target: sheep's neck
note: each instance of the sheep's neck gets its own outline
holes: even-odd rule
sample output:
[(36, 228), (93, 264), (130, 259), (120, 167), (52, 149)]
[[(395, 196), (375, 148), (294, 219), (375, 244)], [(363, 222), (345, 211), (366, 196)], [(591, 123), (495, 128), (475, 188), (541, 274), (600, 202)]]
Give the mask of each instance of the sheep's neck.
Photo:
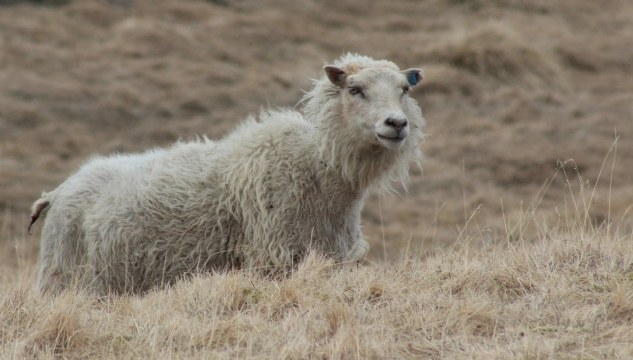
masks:
[(323, 136), (323, 142), (320, 147), (321, 151), (318, 161), (325, 169), (325, 173), (323, 178), (327, 187), (329, 187), (328, 191), (335, 193), (345, 192), (355, 194), (358, 198), (362, 197), (367, 190), (381, 181), (383, 177), (387, 175), (393, 164), (390, 154), (384, 149), (376, 145), (372, 145), (364, 147), (356, 146), (337, 147), (336, 142), (331, 137)]

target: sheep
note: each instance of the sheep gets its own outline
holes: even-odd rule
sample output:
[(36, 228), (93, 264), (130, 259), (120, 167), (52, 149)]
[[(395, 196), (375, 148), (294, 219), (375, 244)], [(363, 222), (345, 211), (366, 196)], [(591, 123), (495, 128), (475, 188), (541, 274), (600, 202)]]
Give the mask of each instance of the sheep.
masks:
[(220, 141), (212, 141), (205, 137), (137, 154), (94, 157), (53, 191), (45, 193), (34, 203), (29, 230), (45, 208), (50, 205), (42, 231), (38, 288), (43, 293), (57, 293), (74, 285), (98, 295), (143, 293), (155, 287), (164, 286), (192, 273), (245, 269), (288, 271), (311, 251), (318, 251), (340, 263), (355, 263), (363, 259), (369, 247), (361, 231), (361, 212), (365, 198), (370, 191), (391, 191), (392, 180), (406, 183), (410, 162), (420, 163), (423, 119), (420, 107), (406, 92), (423, 78), (421, 69), (400, 70), (393, 62), (348, 53), (324, 69), (325, 76), (314, 81), (313, 88), (302, 98), (302, 112), (288, 109), (262, 111), (258, 118), (253, 115)]

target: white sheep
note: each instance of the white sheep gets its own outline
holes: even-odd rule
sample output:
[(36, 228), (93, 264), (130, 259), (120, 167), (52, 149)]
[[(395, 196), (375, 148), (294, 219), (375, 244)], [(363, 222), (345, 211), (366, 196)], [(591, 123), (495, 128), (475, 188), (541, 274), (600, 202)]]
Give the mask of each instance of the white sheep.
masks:
[(189, 273), (237, 268), (289, 269), (304, 257), (308, 250), (317, 250), (341, 262), (356, 262), (364, 257), (368, 248), (360, 228), (360, 216), (364, 199), (370, 189), (389, 190), (390, 180), (406, 181), (410, 160), (419, 161), (422, 155), (419, 147), (424, 121), (419, 107), (406, 93), (423, 78), (419, 69), (400, 70), (391, 62), (374, 60), (368, 57), (349, 54), (324, 69), (327, 76), (316, 81), (303, 100), (303, 114), (289, 110), (262, 112), (257, 120), (252, 116), (222, 140), (214, 141), (205, 138), (139, 154), (93, 158), (52, 192), (46, 193), (34, 204), (30, 227), (45, 207), (51, 205), (42, 232), (40, 269), (38, 283), (39, 291), (56, 293), (74, 284), (97, 294), (143, 292), (157, 285), (168, 284)]

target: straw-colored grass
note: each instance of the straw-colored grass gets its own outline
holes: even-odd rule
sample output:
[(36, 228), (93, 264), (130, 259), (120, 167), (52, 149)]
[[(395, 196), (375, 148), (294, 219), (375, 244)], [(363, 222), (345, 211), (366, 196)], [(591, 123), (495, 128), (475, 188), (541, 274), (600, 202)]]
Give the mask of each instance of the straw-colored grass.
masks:
[[(633, 65), (630, 46), (633, 35), (633, 1), (488, 1), (472, 0), (412, 1), (372, 1), (361, 7), (357, 0), (291, 1), (63, 0), (0, 1), (0, 181), (0, 359), (57, 358), (176, 359), (180, 358), (397, 359), (405, 358), (546, 359), (633, 359), (633, 166), (633, 108)], [(27, 237), (28, 208), (43, 190), (51, 191), (92, 154), (139, 151), (204, 134), (216, 139), (234, 128), (238, 122), (264, 105), (294, 106), (314, 77), (322, 76), (322, 65), (349, 51), (392, 60), (402, 67), (423, 67), (426, 78), (414, 95), (427, 117), (424, 172), (413, 168), (406, 196), (369, 197), (363, 215), (364, 230), (372, 249), (365, 265), (343, 268), (315, 255), (282, 280), (247, 272), (199, 275), (143, 296), (95, 298), (74, 290), (51, 299), (35, 292), (40, 222)], [(621, 136), (617, 167), (613, 150), (604, 161), (615, 131)]]
[(625, 234), (606, 225), (597, 228), (584, 220), (591, 193), (582, 189), (579, 195), (570, 197), (571, 218), (561, 220), (568, 230), (547, 230), (526, 213), (526, 218), (542, 230), (534, 240), (528, 240), (510, 233), (493, 246), (481, 246), (476, 235), (462, 239), (451, 249), (427, 258), (409, 255), (396, 262), (343, 267), (314, 254), (282, 280), (247, 271), (197, 275), (170, 288), (156, 290), (143, 296), (112, 296), (98, 299), (76, 290), (66, 292), (57, 297), (43, 297), (34, 289), (35, 265), (34, 253), (20, 238), (4, 239), (0, 289), (0, 358), (251, 358), (317, 359), (454, 358), (504, 359), (577, 358), (631, 358), (633, 351), (633, 233)]

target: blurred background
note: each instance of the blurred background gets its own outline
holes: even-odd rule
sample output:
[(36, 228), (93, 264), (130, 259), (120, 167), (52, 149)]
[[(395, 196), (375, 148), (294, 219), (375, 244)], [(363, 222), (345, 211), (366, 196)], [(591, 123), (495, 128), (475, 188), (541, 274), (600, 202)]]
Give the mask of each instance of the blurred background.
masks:
[(631, 232), (633, 196), (633, 1), (497, 0), (362, 1), (356, 0), (232, 0), (0, 1), (0, 212), (0, 238), (6, 251), (20, 251), (20, 258), (36, 261), (41, 223), (36, 224), (34, 236), (26, 236), (30, 206), (43, 190), (52, 190), (93, 154), (136, 152), (205, 134), (214, 139), (224, 135), (249, 114), (271, 106), (295, 106), (315, 78), (322, 76), (322, 67), (348, 51), (394, 61), (402, 68), (423, 67), (426, 79), (410, 94), (418, 101), (427, 120), (424, 169), (413, 168), (407, 194), (402, 188), (397, 196), (370, 196), (363, 214), (364, 231), (372, 247), (370, 261), (399, 260), (404, 253), (427, 255), (466, 241), (484, 246), (532, 239), (554, 228), (563, 228), (580, 213), (587, 226), (599, 226), (608, 220), (625, 232)]

